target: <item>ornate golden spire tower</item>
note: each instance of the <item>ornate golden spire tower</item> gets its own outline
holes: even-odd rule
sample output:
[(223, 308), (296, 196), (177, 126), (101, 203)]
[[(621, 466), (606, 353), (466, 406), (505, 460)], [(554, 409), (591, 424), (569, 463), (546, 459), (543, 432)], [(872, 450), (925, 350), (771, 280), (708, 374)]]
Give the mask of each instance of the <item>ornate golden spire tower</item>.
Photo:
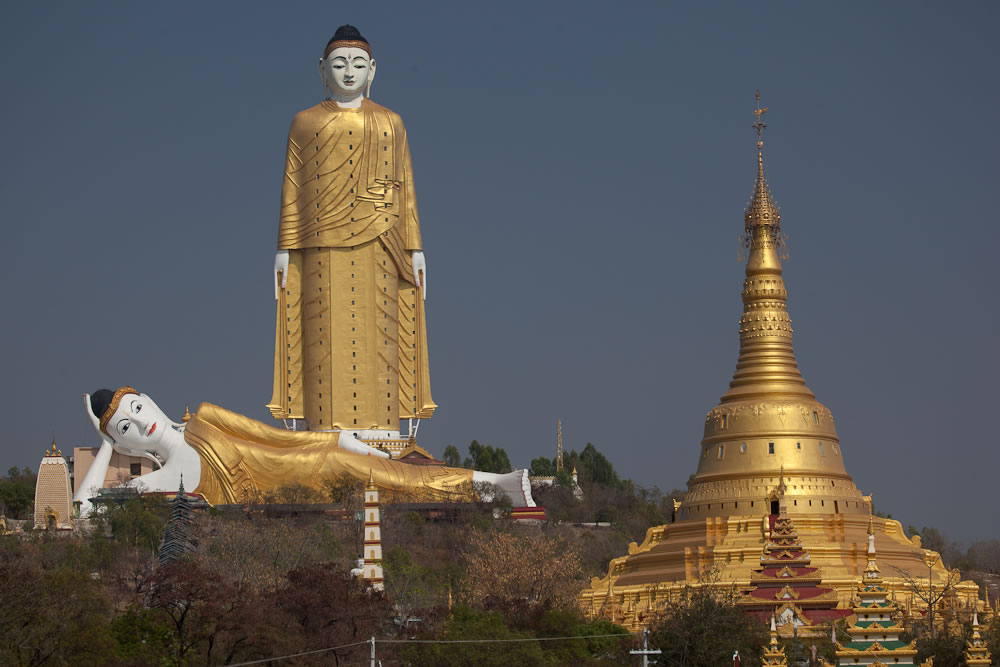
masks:
[[(762, 114), (758, 93), (753, 126), (757, 134), (757, 174), (753, 194), (745, 212), (745, 244), (748, 254), (742, 300), (739, 359), (728, 390), (706, 417), (697, 470), (671, 523), (650, 528), (641, 544), (630, 543), (627, 555), (610, 560), (606, 576), (593, 578), (579, 598), (584, 611), (592, 617), (608, 617), (633, 630), (644, 626), (690, 586), (737, 586), (742, 590), (759, 589), (761, 556), (784, 520), (793, 521), (802, 552), (807, 551), (818, 581), (813, 587), (835, 593), (837, 612), (851, 609), (859, 578), (871, 573), (879, 576), (873, 550), (877, 540), (879, 563), (919, 578), (929, 573), (918, 541), (907, 538), (898, 520), (870, 516), (870, 496), (862, 496), (846, 471), (832, 415), (806, 385), (794, 356), (791, 324), (786, 307), (787, 293), (782, 274), (780, 212), (772, 196), (764, 173)], [(887, 599), (908, 588), (905, 579), (893, 575), (884, 581)], [(960, 599), (978, 599), (977, 585), (963, 581), (954, 588)], [(807, 598), (786, 600), (800, 626)], [(943, 583), (950, 575), (938, 558), (932, 578)], [(768, 657), (781, 661), (776, 652)]]
[(768, 506), (775, 515), (781, 505), (793, 513), (829, 513), (868, 514), (868, 507), (846, 471), (832, 415), (805, 384), (794, 354), (791, 323), (786, 307), (787, 295), (779, 252), (783, 244), (779, 209), (774, 201), (764, 171), (762, 114), (759, 91), (756, 96), (757, 172), (753, 193), (744, 214), (745, 230), (744, 243), (747, 250), (746, 275), (742, 291), (743, 311), (739, 324), (740, 350), (737, 366), (727, 392), (706, 418), (699, 465), (681, 509), (681, 519), (729, 516), (740, 510), (755, 514)]

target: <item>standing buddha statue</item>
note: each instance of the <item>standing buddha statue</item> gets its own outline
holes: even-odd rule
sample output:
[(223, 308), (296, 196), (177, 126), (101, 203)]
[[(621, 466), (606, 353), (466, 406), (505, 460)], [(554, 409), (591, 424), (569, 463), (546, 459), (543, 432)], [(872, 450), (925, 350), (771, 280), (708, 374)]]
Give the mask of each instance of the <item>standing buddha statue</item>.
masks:
[(399, 115), (367, 99), (376, 68), (370, 45), (354, 26), (339, 27), (318, 64), (329, 98), (295, 115), (289, 132), (274, 272), (277, 315), (273, 395), (268, 407), (275, 419), (306, 420), (308, 430), (343, 430), (366, 441), (399, 438), (399, 420), (429, 418), (436, 408), (430, 393), (424, 308), (426, 277), (407, 136)]

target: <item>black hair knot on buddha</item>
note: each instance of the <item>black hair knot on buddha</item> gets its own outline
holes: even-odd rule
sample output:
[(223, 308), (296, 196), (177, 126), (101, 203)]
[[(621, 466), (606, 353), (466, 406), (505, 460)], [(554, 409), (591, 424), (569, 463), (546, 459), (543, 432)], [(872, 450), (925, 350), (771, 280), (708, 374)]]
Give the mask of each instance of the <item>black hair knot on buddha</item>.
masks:
[(90, 399), (91, 410), (97, 418), (101, 418), (112, 402), (115, 392), (109, 389), (99, 389), (91, 394)]
[(361, 41), (367, 43), (368, 42), (361, 34), (357, 28), (349, 24), (345, 24), (337, 29), (334, 35), (328, 43), (328, 45), (336, 41)]

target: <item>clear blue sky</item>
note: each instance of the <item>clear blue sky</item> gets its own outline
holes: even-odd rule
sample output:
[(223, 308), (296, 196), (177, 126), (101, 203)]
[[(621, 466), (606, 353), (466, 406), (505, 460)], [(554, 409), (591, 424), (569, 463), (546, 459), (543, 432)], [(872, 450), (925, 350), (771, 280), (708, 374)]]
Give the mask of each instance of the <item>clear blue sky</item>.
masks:
[(435, 453), (473, 440), (504, 447), (518, 467), (554, 450), (556, 419), (561, 417), (568, 449), (594, 442), (627, 478), (666, 489), (681, 486), (696, 467), (704, 417), (725, 390), (735, 365), (743, 267), (736, 260), (743, 211), (754, 178), (753, 92), (759, 88), (766, 106), (768, 174), (792, 251), (785, 268), (797, 355), (808, 384), (834, 413), (848, 470), (879, 507), (906, 523), (931, 524), (960, 539), (996, 537), (998, 323), (996, 287), (1000, 9), (996, 3), (365, 3), (17, 3), (6, 7), (0, 31), (0, 199), (4, 224), (2, 398), (9, 420), (0, 445), (0, 466), (35, 466), (53, 435), (64, 450), (97, 443), (82, 412), (81, 393), (129, 383), (149, 393), (174, 417), (206, 400), (266, 421), (271, 387), (274, 317), (271, 271), (286, 131), (292, 115), (322, 97), (315, 63), (335, 27), (350, 22), (372, 42), (379, 67), (372, 98), (403, 115), (410, 137), (429, 273), (428, 317), (434, 398), (442, 407), (420, 432), (422, 444)]

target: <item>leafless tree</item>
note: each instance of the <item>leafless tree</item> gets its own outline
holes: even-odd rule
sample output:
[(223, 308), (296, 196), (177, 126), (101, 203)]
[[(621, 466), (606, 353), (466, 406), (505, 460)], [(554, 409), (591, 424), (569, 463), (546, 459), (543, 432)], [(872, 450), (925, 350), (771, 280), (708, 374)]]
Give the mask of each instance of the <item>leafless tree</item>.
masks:
[(930, 637), (933, 641), (935, 630), (935, 608), (939, 602), (952, 592), (961, 580), (961, 573), (958, 569), (947, 570), (947, 575), (943, 583), (934, 584), (933, 566), (940, 560), (940, 556), (932, 551), (924, 551), (924, 562), (928, 569), (927, 583), (923, 583), (922, 578), (913, 576), (911, 573), (893, 565), (890, 565), (904, 581), (908, 590), (927, 605), (928, 611), (928, 622)]

